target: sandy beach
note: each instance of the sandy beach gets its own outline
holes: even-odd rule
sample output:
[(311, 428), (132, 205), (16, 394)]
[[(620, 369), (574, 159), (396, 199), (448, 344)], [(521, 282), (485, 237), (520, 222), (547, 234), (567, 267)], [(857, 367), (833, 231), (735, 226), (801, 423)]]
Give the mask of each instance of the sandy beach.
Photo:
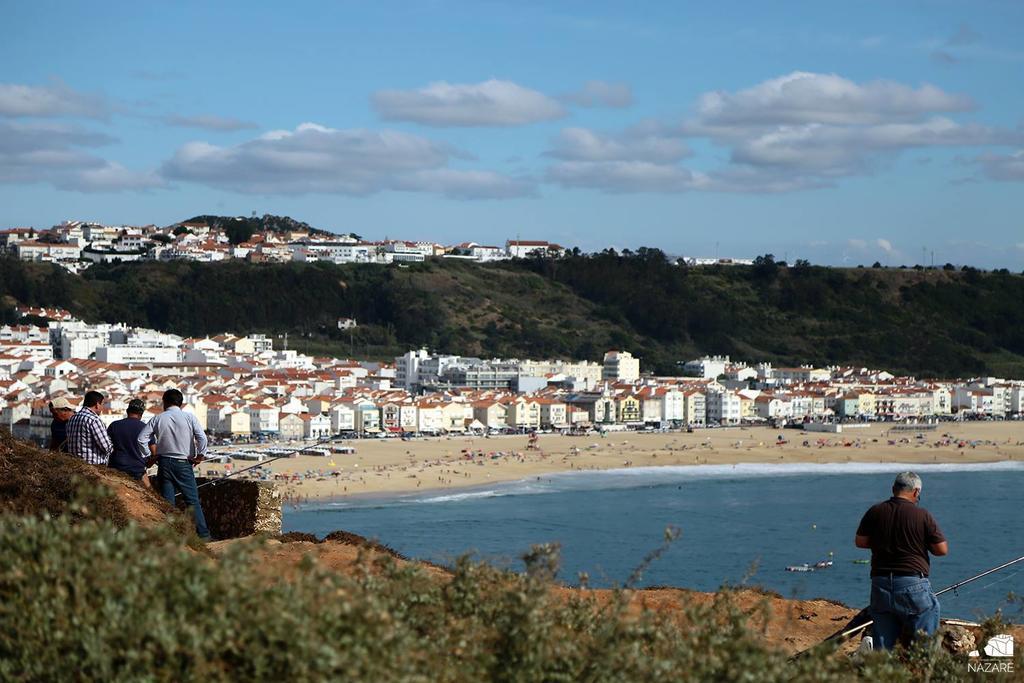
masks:
[[(939, 423), (935, 431), (892, 432), (892, 424), (875, 424), (862, 428), (847, 428), (841, 435), (754, 427), (708, 429), (687, 433), (650, 433), (624, 432), (585, 436), (540, 435), (539, 450), (529, 450), (527, 436), (479, 437), (454, 436), (403, 441), (398, 439), (367, 439), (342, 442), (357, 449), (355, 455), (303, 456), (279, 460), (264, 466), (275, 476), (292, 502), (358, 495), (446, 490), (541, 477), (558, 472), (661, 466), (751, 463), (973, 463), (1024, 459), (1024, 421)], [(203, 463), (198, 469), (203, 475), (224, 472), (226, 465)], [(237, 460), (231, 467), (236, 471), (254, 463)]]

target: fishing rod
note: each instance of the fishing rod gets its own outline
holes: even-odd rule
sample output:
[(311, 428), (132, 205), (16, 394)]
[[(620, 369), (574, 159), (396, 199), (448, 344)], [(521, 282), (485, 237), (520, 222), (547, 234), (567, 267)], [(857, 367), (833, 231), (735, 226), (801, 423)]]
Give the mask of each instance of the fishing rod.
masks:
[(338, 439), (338, 435), (331, 435), (311, 444), (301, 446), (297, 448), (269, 459), (260, 462), (256, 464), (231, 473), (216, 479), (212, 479), (197, 486), (197, 489), (209, 485), (214, 485), (225, 480), (251, 470), (259, 468), (281, 459), (288, 458), (303, 451)]
[[(1024, 561), (1024, 555), (968, 578), (950, 585), (934, 593), (936, 597), (945, 593), (952, 591), (956, 594), (960, 587), (1013, 565)], [(845, 627), (834, 633), (817, 645), (800, 652), (793, 656), (794, 659), (825, 643), (832, 642), (842, 642), (873, 624), (873, 620), (868, 620), (849, 628)], [(869, 614), (869, 608), (863, 608), (848, 624), (853, 623)]]

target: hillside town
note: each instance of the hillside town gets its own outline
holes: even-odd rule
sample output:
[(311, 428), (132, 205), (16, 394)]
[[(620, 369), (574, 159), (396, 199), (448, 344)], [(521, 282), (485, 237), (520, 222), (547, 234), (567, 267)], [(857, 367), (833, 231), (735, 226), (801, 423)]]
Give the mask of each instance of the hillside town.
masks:
[(0, 231), (0, 253), (13, 256), (21, 260), (53, 263), (77, 274), (96, 263), (180, 260), (202, 262), (214, 262), (237, 259), (255, 263), (270, 262), (318, 262), (369, 264), (421, 262), (430, 257), (481, 262), (530, 257), (556, 257), (565, 254), (565, 247), (542, 240), (508, 239), (502, 247), (468, 242), (448, 246), (433, 242), (391, 239), (366, 241), (353, 234), (337, 234), (307, 229), (266, 230), (253, 232), (240, 241), (232, 239), (227, 230), (201, 221), (184, 221), (164, 227), (148, 226), (108, 225), (80, 221), (66, 221), (44, 230), (21, 226)]
[(1024, 413), (1024, 382), (993, 378), (923, 380), (857, 367), (776, 367), (769, 363), (749, 364), (714, 355), (679, 363), (680, 376), (655, 376), (642, 372), (641, 360), (625, 350), (609, 350), (600, 361), (578, 360), (480, 359), (413, 350), (389, 363), (307, 356), (287, 347), (287, 341), (258, 334), (190, 338), (118, 324), (86, 324), (62, 310), (21, 308), (18, 314), (37, 323), (0, 326), (0, 426), (18, 437), (43, 443), (49, 434), (50, 402), (61, 397), (78, 407), (85, 390), (101, 391), (107, 398), (99, 416), (107, 423), (122, 417), (129, 400), (140, 397), (148, 407), (146, 419), (159, 411), (161, 392), (174, 386), (184, 393), (186, 405), (208, 433), (222, 440), (317, 440), (332, 436), (368, 437), (556, 431), (565, 433), (649, 429), (695, 429), (754, 424), (833, 424), (855, 421), (895, 421), (935, 419), (1020, 419)]

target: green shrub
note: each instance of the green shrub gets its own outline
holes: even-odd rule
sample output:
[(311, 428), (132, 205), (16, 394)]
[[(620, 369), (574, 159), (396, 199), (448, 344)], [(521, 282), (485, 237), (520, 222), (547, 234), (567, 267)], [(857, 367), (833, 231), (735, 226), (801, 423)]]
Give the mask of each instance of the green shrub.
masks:
[(846, 660), (823, 651), (793, 662), (746, 629), (746, 618), (726, 590), (712, 605), (671, 616), (636, 610), (625, 590), (599, 602), (587, 591), (556, 591), (550, 580), (558, 561), (547, 549), (534, 549), (528, 573), (518, 576), (461, 558), (447, 582), (388, 556), (364, 554), (352, 575), (341, 575), (305, 561), (293, 577), (278, 578), (243, 545), (219, 559), (187, 550), (171, 530), (148, 531), (132, 525), (119, 529), (107, 521), (3, 515), (0, 519), (0, 670), (1, 680), (302, 681), (333, 680), (373, 681), (771, 681), (918, 680), (928, 666), (934, 680), (951, 680), (960, 670), (951, 659), (931, 655), (905, 663), (879, 652), (858, 671)]

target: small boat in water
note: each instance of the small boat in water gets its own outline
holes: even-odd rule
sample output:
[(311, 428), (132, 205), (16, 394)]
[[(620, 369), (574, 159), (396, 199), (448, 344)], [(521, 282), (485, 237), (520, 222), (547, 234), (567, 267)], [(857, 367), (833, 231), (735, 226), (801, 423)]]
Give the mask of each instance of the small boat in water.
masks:
[(805, 563), (797, 565), (791, 565), (786, 567), (785, 570), (791, 572), (812, 572), (818, 570), (831, 568), (834, 564), (832, 559), (826, 559), (817, 562), (812, 565)]

